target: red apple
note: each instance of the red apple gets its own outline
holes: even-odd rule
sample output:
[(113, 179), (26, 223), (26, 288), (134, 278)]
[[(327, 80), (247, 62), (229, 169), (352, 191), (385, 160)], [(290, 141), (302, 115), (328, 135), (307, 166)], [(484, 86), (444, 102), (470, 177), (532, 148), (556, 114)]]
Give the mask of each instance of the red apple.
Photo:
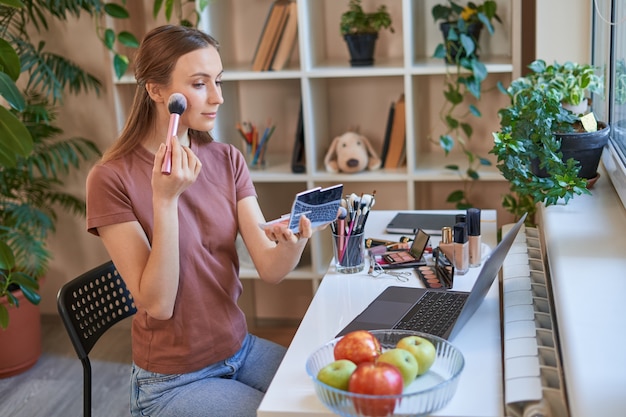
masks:
[[(403, 377), (399, 370), (394, 366), (388, 363), (382, 362), (365, 362), (358, 365), (356, 369), (350, 377), (348, 390), (353, 393), (373, 395), (400, 395), (403, 391)], [(390, 398), (365, 398), (353, 397), (353, 403), (355, 408), (360, 414), (373, 417), (379, 417), (392, 415), (396, 404), (396, 399)]]
[(347, 359), (358, 365), (363, 362), (373, 362), (382, 353), (380, 343), (376, 337), (368, 331), (364, 330), (357, 330), (344, 335), (337, 343), (334, 348), (334, 360)]

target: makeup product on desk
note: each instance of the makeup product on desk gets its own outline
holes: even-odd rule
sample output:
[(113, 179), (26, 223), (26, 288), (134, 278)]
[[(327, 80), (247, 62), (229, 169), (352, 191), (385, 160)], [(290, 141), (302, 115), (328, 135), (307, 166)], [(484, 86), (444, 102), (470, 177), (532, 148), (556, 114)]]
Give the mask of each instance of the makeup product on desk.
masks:
[(435, 265), (429, 265), (419, 266), (415, 268), (418, 277), (422, 282), (426, 288), (439, 289), (450, 289), (453, 287), (454, 267), (451, 261), (440, 248), (435, 248), (433, 251), (433, 257), (435, 260)]
[(375, 202), (374, 196), (375, 191), (371, 194), (362, 194), (359, 196), (353, 193), (347, 198), (342, 198), (340, 204), (339, 211), (336, 219), (331, 225), (336, 271), (340, 273), (357, 273), (364, 269), (365, 261), (365, 244), (363, 231), (370, 211)]
[[(421, 265), (426, 265), (426, 261), (423, 256), (430, 239), (430, 235), (420, 229), (417, 233), (410, 248), (407, 250), (389, 250), (385, 252), (376, 254), (374, 252), (374, 260), (381, 268), (385, 269), (408, 268)], [(370, 251), (378, 252), (379, 248), (372, 248)], [(406, 245), (406, 243), (397, 243), (397, 245)]]
[(441, 240), (438, 247), (445, 255), (448, 259), (452, 260), (454, 255), (453, 238), (453, 234), (452, 227), (447, 226), (442, 228), (441, 234), (442, 234)]
[(453, 232), (453, 262), (457, 275), (464, 275), (469, 270), (469, 246), (466, 225), (465, 223), (458, 223), (454, 225)]
[(481, 265), (481, 228), (480, 224), (481, 216), (481, 211), (477, 208), (467, 208), (467, 228), (469, 244), (469, 267), (477, 267)]

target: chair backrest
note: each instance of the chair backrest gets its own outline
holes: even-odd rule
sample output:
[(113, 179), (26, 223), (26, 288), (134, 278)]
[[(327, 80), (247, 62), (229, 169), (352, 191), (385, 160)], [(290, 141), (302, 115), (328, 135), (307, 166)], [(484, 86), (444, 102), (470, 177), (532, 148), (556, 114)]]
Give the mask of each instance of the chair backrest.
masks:
[(67, 283), (59, 291), (57, 297), (57, 307), (77, 354), (80, 359), (86, 358), (98, 339), (112, 326), (123, 319), (137, 313), (133, 298), (111, 260), (88, 271)]

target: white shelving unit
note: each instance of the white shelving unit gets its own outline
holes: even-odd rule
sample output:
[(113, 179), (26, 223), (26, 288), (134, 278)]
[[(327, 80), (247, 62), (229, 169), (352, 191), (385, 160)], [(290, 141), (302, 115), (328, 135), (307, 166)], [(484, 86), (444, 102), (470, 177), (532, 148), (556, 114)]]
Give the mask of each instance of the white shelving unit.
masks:
[[(376, 209), (415, 209), (454, 208), (445, 204), (445, 197), (451, 190), (459, 188), (460, 178), (444, 166), (455, 163), (466, 166), (465, 157), (455, 151), (447, 157), (434, 141), (444, 129), (438, 115), (443, 103), (443, 84), (447, 71), (444, 61), (430, 58), (442, 36), (430, 13), (436, 0), (364, 0), (363, 5), (368, 12), (385, 3), (392, 16), (395, 33), (383, 30), (377, 42), (374, 67), (350, 67), (347, 47), (339, 32), (340, 15), (347, 9), (348, 0), (298, 0), (298, 42), (284, 71), (252, 72), (251, 63), (272, 0), (212, 0), (202, 17), (201, 28), (219, 39), (224, 67), (223, 88), (225, 103), (221, 108), (214, 135), (218, 140), (239, 146), (241, 141), (234, 126), (245, 119), (262, 125), (269, 117), (277, 126), (267, 149), (268, 168), (252, 171), (261, 206), (267, 218), (274, 218), (288, 211), (295, 193), (311, 187), (343, 183), (345, 193), (370, 193), (376, 190)], [(490, 75), (483, 85), (491, 89), (477, 105), (483, 112), (483, 117), (473, 122), (474, 132), (471, 147), (485, 157), (492, 145), (492, 134), (499, 126), (495, 109), (506, 106), (506, 98), (494, 87), (499, 80), (506, 86), (520, 69), (514, 58), (519, 55), (521, 0), (498, 0), (498, 13), (504, 24), (496, 23), (496, 34), (490, 37), (485, 29), (481, 37), (481, 53)], [(407, 117), (406, 167), (389, 170), (367, 171), (356, 174), (332, 174), (325, 171), (323, 160), (328, 147), (334, 137), (354, 127), (367, 137), (376, 149), (381, 150), (389, 105), (405, 93)], [(318, 280), (326, 272), (331, 256), (330, 235), (325, 231), (312, 238), (300, 266), (288, 278)], [(306, 171), (300, 174), (292, 173), (290, 163), (301, 102), (303, 110), (306, 162)], [(126, 114), (123, 103), (131, 103), (135, 82), (130, 78), (119, 81), (116, 94), (120, 127)], [(496, 168), (480, 169), (481, 182), (474, 187), (508, 188)], [(253, 278), (257, 273), (252, 269), (242, 268), (241, 278)]]

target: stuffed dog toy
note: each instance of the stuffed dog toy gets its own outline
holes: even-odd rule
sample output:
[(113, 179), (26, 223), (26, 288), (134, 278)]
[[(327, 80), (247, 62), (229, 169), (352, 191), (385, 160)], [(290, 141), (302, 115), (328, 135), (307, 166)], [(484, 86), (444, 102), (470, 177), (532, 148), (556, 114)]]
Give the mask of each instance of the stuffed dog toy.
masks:
[(343, 172), (348, 173), (354, 173), (362, 171), (366, 169), (375, 170), (380, 168), (382, 161), (374, 150), (367, 138), (355, 132), (349, 131), (334, 138), (325, 156), (324, 163), (327, 171), (333, 173)]

